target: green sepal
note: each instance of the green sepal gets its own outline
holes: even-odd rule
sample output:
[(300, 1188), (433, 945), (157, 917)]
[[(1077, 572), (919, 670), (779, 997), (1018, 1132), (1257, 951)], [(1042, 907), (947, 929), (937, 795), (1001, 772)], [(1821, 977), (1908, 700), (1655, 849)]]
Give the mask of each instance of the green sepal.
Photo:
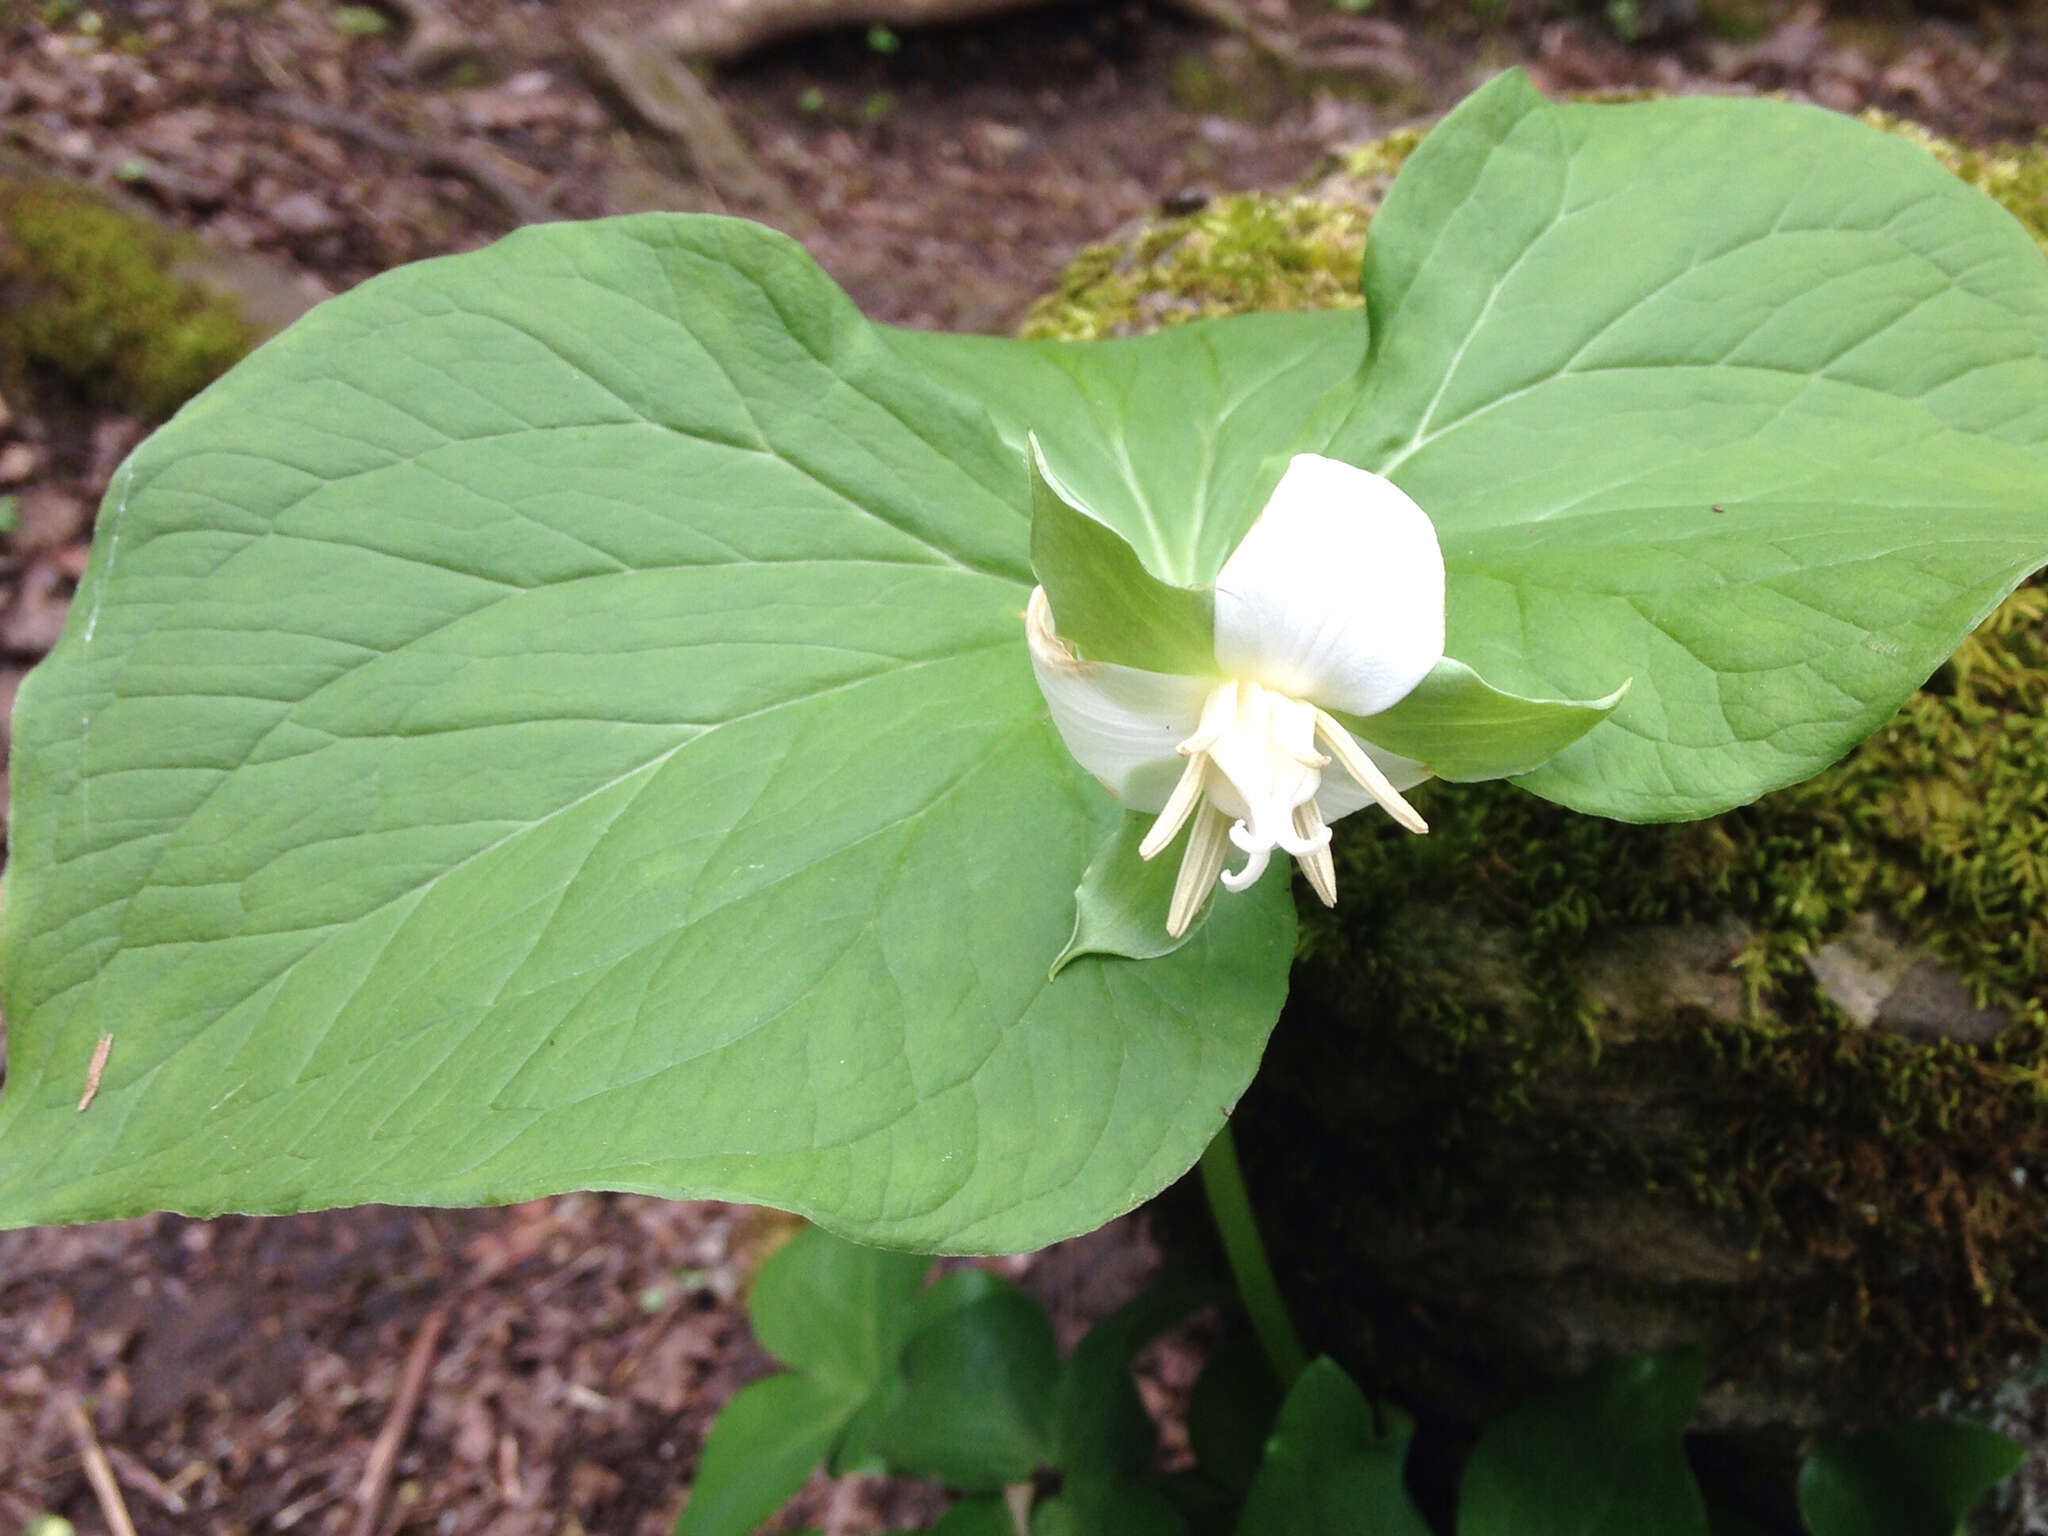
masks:
[(1047, 594), (1059, 634), (1086, 659), (1119, 664), (1165, 674), (1203, 676), (1215, 673), (1213, 590), (1172, 585), (1153, 575), (1124, 537), (1087, 512), (1054, 475), (1034, 434), (1027, 439), (1033, 502), (1030, 553), (1035, 575)]
[(1216, 902), (1206, 903), (1183, 936), (1169, 936), (1165, 922), (1180, 861), (1177, 851), (1170, 848), (1151, 860), (1142, 859), (1137, 849), (1154, 818), (1148, 814), (1128, 813), (1090, 862), (1075, 890), (1075, 925), (1065, 948), (1050, 966), (1053, 977), (1074, 960), (1091, 953), (1131, 959), (1154, 959), (1179, 949), (1199, 931)]
[(1464, 663), (1445, 656), (1410, 694), (1390, 708), (1369, 717), (1338, 716), (1355, 734), (1377, 746), (1424, 763), (1436, 776), (1454, 782), (1474, 782), (1509, 777), (1535, 770), (1605, 720), (1628, 692), (1629, 681), (1597, 700), (1565, 700), (1525, 697), (1495, 687)]

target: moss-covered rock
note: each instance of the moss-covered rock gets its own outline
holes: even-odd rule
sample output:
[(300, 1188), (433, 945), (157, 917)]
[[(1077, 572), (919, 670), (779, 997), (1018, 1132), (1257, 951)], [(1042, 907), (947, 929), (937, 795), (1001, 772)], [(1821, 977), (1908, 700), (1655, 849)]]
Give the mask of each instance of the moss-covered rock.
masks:
[(91, 190), (43, 177), (14, 164), (0, 163), (0, 380), (19, 388), (39, 377), (59, 379), (93, 402), (155, 418), (167, 415), (245, 354), (272, 326), (264, 303), (249, 299), (237, 281), (223, 279), (221, 259), (194, 240)]
[[(1711, 822), (1643, 828), (1576, 816), (1506, 785), (1425, 788), (1426, 840), (1359, 818), (1339, 826), (1340, 908), (1307, 907), (1293, 999), (1238, 1125), (1277, 1259), (1311, 1338), (1412, 1399), (1468, 1421), (1604, 1352), (1694, 1339), (1707, 1345), (1716, 1375), (1706, 1414), (1719, 1425), (1799, 1427), (1893, 1418), (2002, 1380), (2040, 1353), (2048, 1296), (2048, 590), (2018, 591), (1887, 727), (1831, 772)], [(1028, 322), (1037, 336), (1108, 336), (1235, 309), (1347, 302), (1369, 214), (1416, 138), (1407, 134), (1347, 155), (1322, 183), (1293, 198), (1233, 198), (1084, 255)], [(1885, 122), (2048, 236), (2048, 149), (1976, 152)]]
[(1192, 215), (1145, 226), (1124, 240), (1088, 247), (1075, 258), (1054, 290), (1030, 308), (1021, 330), (1026, 337), (1084, 340), (1130, 335), (1183, 321), (1251, 310), (1363, 307), (1357, 278), (1367, 225), (1401, 164), (1420, 140), (1421, 132), (1408, 130), (1348, 152), (1307, 192), (1291, 196), (1236, 194), (1214, 200)]

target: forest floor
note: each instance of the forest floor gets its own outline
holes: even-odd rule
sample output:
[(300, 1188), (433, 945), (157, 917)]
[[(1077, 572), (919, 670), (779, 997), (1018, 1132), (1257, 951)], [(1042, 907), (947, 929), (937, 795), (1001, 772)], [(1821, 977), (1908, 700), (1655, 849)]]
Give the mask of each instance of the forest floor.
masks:
[[(1844, 110), (1880, 105), (1972, 143), (2031, 139), (2048, 120), (2048, 16), (2039, 9), (1908, 17), (1895, 11), (1700, 10), (1688, 0), (1625, 0), (1579, 17), (1520, 0), (1481, 17), (1463, 0), (1387, 0), (1356, 15), (1322, 0), (1261, 0), (1254, 11), (1363, 62), (1344, 78), (1285, 79), (1173, 9), (1104, 0), (901, 37), (860, 31), (796, 41), (718, 70), (713, 88), (763, 174), (736, 196), (596, 81), (570, 36), (575, 7), (536, 0), (453, 0), (459, 38), (423, 71), (396, 13), (308, 0), (0, 0), (0, 145), (66, 177), (118, 188), (168, 221), (264, 260), (296, 308), (403, 261), (478, 246), (526, 220), (663, 208), (739, 211), (786, 224), (872, 316), (905, 324), (990, 332), (1009, 328), (1079, 248), (1160, 210), (1307, 176), (1335, 149), (1442, 111), (1498, 67), (1522, 62), (1545, 90), (1782, 91)], [(86, 1463), (104, 1455), (141, 1536), (178, 1532), (658, 1533), (669, 1529), (715, 1406), (769, 1362), (750, 1342), (740, 1307), (745, 1278), (787, 1222), (740, 1207), (573, 1194), (494, 1211), (432, 1212), (376, 1207), (271, 1220), (164, 1218), (0, 1234), (0, 1532), (55, 1513), (92, 1532), (111, 1525)], [(0, 401), (0, 495), (17, 498), (22, 525), (0, 556), (0, 709), (61, 628), (98, 495), (148, 423), (103, 403), (45, 393)], [(1129, 1220), (1079, 1242), (1005, 1263), (1072, 1334), (1135, 1288), (1153, 1253)], [(787, 1519), (840, 1535), (923, 1524), (944, 1500), (915, 1486), (856, 1479), (810, 1487)], [(1198, 1352), (1184, 1337), (1148, 1358), (1147, 1395), (1170, 1419)], [(392, 1414), (408, 1365), (426, 1374), (416, 1414)], [(363, 1489), (381, 1435), (396, 1457)]]

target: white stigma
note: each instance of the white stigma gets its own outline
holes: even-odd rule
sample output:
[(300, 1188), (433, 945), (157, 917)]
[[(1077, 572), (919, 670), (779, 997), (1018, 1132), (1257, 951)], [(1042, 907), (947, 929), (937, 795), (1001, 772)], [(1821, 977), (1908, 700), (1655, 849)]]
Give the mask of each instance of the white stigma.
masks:
[[(1192, 816), (1194, 822), (1170, 904), (1167, 931), (1176, 938), (1185, 933), (1215, 884), (1241, 892), (1264, 872), (1275, 848), (1294, 857), (1325, 905), (1336, 903), (1335, 871), (1329, 848), (1331, 834), (1317, 800), (1324, 770), (1333, 760), (1402, 826), (1419, 834), (1428, 828), (1339, 720), (1312, 704), (1253, 682), (1230, 680), (1208, 693), (1195, 731), (1177, 746), (1187, 763), (1177, 784), (1139, 848), (1148, 861), (1166, 848)], [(1244, 865), (1235, 871), (1222, 869), (1228, 845), (1246, 853)]]

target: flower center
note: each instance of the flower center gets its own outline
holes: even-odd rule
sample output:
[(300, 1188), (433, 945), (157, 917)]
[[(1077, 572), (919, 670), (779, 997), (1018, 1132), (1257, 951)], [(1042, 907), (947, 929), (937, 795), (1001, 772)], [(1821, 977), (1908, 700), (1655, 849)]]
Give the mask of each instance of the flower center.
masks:
[[(1308, 702), (1249, 681), (1229, 680), (1210, 691), (1195, 730), (1177, 746), (1188, 765), (1138, 850), (1148, 860), (1163, 851), (1192, 816), (1194, 822), (1169, 909), (1168, 930), (1175, 938), (1186, 932), (1214, 884), (1241, 892), (1263, 873), (1275, 848), (1294, 856), (1325, 905), (1334, 905), (1336, 893), (1329, 829), (1316, 798), (1332, 759), (1400, 824), (1417, 833), (1428, 828), (1340, 721)], [(1246, 853), (1245, 865), (1233, 872), (1222, 869), (1229, 845)]]

